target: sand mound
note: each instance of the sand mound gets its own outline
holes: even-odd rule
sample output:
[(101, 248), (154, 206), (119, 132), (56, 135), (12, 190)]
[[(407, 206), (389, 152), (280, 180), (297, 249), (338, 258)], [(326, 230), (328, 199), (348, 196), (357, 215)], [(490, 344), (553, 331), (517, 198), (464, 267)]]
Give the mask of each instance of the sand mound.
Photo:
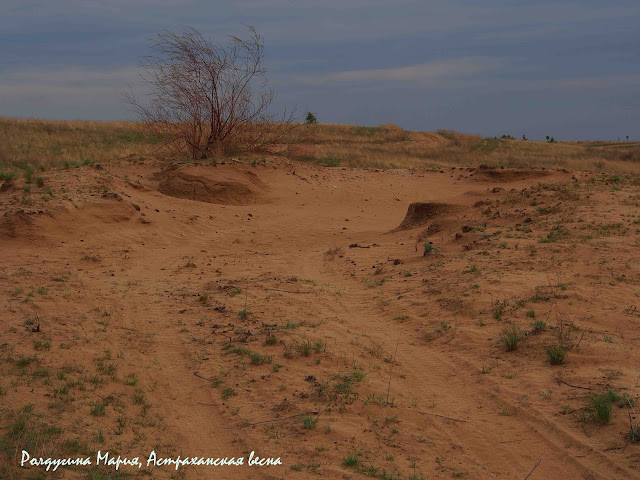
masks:
[(400, 225), (392, 231), (398, 231), (407, 230), (418, 227), (423, 226), (428, 223), (458, 211), (460, 207), (455, 205), (440, 203), (425, 203), (418, 202), (410, 204), (404, 219)]
[(534, 178), (539, 178), (548, 176), (551, 172), (537, 169), (503, 169), (482, 165), (480, 165), (473, 174), (476, 179), (481, 181), (486, 180), (505, 182), (519, 181)]
[(18, 211), (13, 213), (5, 212), (0, 221), (0, 238), (15, 238), (24, 234), (28, 231), (29, 227), (32, 223), (31, 217), (23, 211)]
[(164, 195), (207, 203), (229, 205), (245, 205), (257, 203), (260, 198), (259, 191), (260, 183), (256, 175), (250, 172), (245, 172), (242, 181), (234, 181), (223, 179), (215, 180), (203, 175), (191, 175), (174, 167), (157, 174), (155, 178), (159, 181), (157, 190)]

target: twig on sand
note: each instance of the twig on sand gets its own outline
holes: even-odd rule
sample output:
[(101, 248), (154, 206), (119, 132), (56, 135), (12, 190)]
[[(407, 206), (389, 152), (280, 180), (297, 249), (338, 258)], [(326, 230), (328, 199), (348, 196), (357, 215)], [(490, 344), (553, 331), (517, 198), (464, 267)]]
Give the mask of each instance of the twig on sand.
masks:
[(248, 426), (253, 426), (268, 423), (278, 422), (298, 417), (304, 415), (314, 414), (319, 416), (320, 412), (316, 410), (312, 411), (304, 412), (286, 417), (274, 419), (271, 419), (253, 423), (248, 423), (244, 425)]
[(593, 388), (589, 387), (582, 386), (578, 385), (574, 385), (567, 382), (558, 377), (555, 377), (556, 382), (561, 383), (573, 388), (589, 390), (593, 390)]
[(305, 294), (316, 293), (313, 291), (296, 291), (288, 290), (273, 288), (265, 288), (265, 290), (271, 291), (275, 291), (289, 293), (296, 293)]
[(499, 442), (502, 444), (514, 443), (528, 440), (528, 438), (523, 438), (525, 439), (518, 439), (505, 441)]
[(467, 423), (467, 420), (459, 419), (446, 416), (432, 413), (426, 412), (421, 412), (417, 412), (422, 415), (427, 415), (442, 418), (458, 422), (462, 422)]
[(389, 401), (390, 388), (392, 373), (393, 367), (395, 363), (397, 352), (398, 350), (400, 337), (398, 337), (397, 343), (393, 358), (390, 369), (389, 379), (388, 384), (388, 388), (386, 402), (388, 405)]
[(529, 478), (533, 473), (542, 461), (543, 459), (543, 457), (541, 457), (541, 459), (537, 462), (529, 473), (524, 479), (525, 480), (529, 479)]

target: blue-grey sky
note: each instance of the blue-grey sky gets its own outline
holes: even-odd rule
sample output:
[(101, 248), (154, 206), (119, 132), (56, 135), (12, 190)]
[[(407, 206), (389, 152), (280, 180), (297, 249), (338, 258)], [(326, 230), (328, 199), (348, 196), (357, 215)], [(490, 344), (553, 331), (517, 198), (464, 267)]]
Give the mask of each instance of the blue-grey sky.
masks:
[(119, 98), (129, 84), (140, 92), (137, 62), (148, 50), (149, 40), (164, 29), (175, 30), (191, 25), (212, 36), (244, 33), (246, 24), (253, 24), (265, 38), (265, 63), (280, 106), (296, 106), (300, 114), (312, 110), (321, 122), (372, 125), (394, 123), (411, 130), (453, 129), (468, 133), (536, 138), (552, 135), (559, 139), (640, 139), (640, 0), (375, 0), (237, 0), (230, 2), (195, 0), (0, 0), (0, 116), (37, 118), (111, 120), (133, 118)]

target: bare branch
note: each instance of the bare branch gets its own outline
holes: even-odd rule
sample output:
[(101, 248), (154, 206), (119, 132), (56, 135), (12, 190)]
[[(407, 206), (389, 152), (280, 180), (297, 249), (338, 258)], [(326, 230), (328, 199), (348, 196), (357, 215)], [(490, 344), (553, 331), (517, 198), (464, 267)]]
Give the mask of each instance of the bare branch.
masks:
[(152, 53), (141, 60), (141, 77), (149, 90), (147, 102), (139, 101), (132, 93), (123, 95), (125, 102), (129, 104), (149, 131), (162, 137), (175, 151), (189, 154), (193, 159), (202, 159), (221, 154), (248, 151), (265, 151), (281, 142), (284, 135), (294, 127), (292, 114), (284, 113), (280, 118), (269, 112), (276, 95), (268, 88), (266, 69), (263, 65), (264, 41), (253, 26), (249, 26), (247, 39), (231, 35), (225, 44), (216, 43), (192, 27), (178, 33), (166, 31), (159, 34), (151, 46)]

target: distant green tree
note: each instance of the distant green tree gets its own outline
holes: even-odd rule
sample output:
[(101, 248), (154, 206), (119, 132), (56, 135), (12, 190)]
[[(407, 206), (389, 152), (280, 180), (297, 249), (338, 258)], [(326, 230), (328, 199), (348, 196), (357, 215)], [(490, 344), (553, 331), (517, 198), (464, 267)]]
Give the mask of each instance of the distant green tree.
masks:
[(309, 111), (306, 116), (305, 120), (305, 124), (316, 124), (317, 122), (317, 118), (314, 113), (313, 113)]

